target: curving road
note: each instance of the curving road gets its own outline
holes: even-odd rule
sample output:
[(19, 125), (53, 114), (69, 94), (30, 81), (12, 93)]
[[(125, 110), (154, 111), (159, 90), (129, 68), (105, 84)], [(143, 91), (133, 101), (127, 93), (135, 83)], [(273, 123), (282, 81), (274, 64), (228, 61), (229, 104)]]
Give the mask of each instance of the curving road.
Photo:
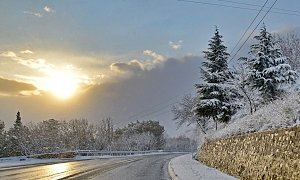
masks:
[(111, 180), (165, 180), (169, 179), (167, 168), (168, 162), (173, 158), (182, 154), (166, 154), (162, 155), (152, 155), (136, 157), (129, 157), (106, 159), (89, 160), (60, 163), (54, 164), (32, 165), (21, 167), (4, 168), (0, 169), (0, 180), (6, 180), (16, 179), (25, 180), (41, 179), (45, 180), (54, 179), (91, 179), (98, 180), (96, 179)]

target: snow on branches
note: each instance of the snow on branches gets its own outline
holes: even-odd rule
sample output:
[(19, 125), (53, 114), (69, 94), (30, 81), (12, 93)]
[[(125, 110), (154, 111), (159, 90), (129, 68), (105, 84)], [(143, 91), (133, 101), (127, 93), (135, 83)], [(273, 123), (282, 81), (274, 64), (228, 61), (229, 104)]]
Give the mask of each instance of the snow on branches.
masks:
[(206, 61), (202, 63), (201, 73), (204, 83), (200, 84), (196, 84), (197, 91), (199, 100), (193, 110), (198, 117), (212, 119), (215, 121), (217, 130), (217, 122), (228, 122), (236, 111), (238, 107), (233, 103), (235, 99), (238, 95), (237, 92), (230, 81), (231, 81), (232, 75), (228, 68), (227, 60), (229, 55), (226, 51), (227, 47), (223, 45), (222, 37), (219, 33), (219, 31), (217, 28), (213, 37), (209, 42), (209, 47), (207, 51), (202, 51), (205, 55)]
[(252, 45), (249, 53), (251, 58), (243, 58), (244, 61), (249, 70), (248, 80), (252, 87), (259, 90), (261, 94), (265, 101), (269, 101), (275, 99), (281, 95), (284, 89), (284, 85), (290, 84), (294, 83), (297, 77), (296, 72), (292, 70), (290, 65), (288, 64), (287, 59), (283, 54), (280, 47), (271, 34), (267, 31), (265, 26), (263, 26), (260, 31), (260, 34), (254, 37), (258, 42), (258, 43)]

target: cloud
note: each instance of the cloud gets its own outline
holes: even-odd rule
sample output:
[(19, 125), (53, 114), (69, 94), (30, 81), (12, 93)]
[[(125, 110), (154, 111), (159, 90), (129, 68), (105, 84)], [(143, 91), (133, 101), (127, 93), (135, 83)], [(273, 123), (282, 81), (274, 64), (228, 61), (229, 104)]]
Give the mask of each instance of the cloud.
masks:
[(183, 41), (182, 40), (178, 40), (180, 41), (174, 42), (170, 41), (169, 44), (171, 48), (176, 50), (182, 48), (182, 45)]
[(5, 95), (21, 95), (38, 94), (37, 89), (34, 85), (27, 83), (17, 81), (13, 80), (11, 80), (0, 77), (0, 94)]
[(133, 60), (127, 63), (120, 62), (116, 63), (112, 63), (110, 66), (110, 68), (112, 71), (119, 72), (134, 72), (132, 73), (141, 72), (145, 70), (145, 69), (144, 65), (139, 61), (137, 60)]
[[(18, 62), (18, 63), (28, 67), (32, 69), (37, 69), (41, 71), (47, 72), (52, 69), (53, 69), (54, 65), (53, 65), (49, 63), (44, 59), (25, 59), (19, 56), (15, 53), (11, 51), (8, 51), (1, 53), (0, 56), (10, 58), (13, 60)], [(31, 54), (34, 52), (27, 50), (23, 51), (22, 51), (19, 53), (26, 54)]]
[(119, 73), (131, 73), (130, 76), (132, 73), (136, 73), (135, 74), (143, 72), (159, 67), (158, 65), (165, 63), (167, 60), (164, 56), (157, 53), (151, 50), (145, 50), (144, 49), (143, 54), (148, 56), (152, 58), (152, 60), (143, 61), (137, 60), (132, 60), (128, 62), (122, 62), (112, 63), (110, 66), (110, 70)]
[(54, 65), (53, 65), (49, 63), (44, 59), (19, 59), (18, 61), (19, 63), (32, 69), (36, 69), (44, 72), (48, 72), (53, 70), (54, 69)]
[(40, 18), (43, 17), (42, 14), (36, 12), (24, 11), (22, 12), (25, 14), (27, 14), (35, 16)]
[[(36, 69), (44, 72), (48, 72), (54, 69), (54, 65), (49, 63), (44, 59), (40, 58), (36, 59), (25, 59), (22, 57), (18, 56), (15, 52), (11, 51), (7, 51), (0, 54), (0, 57), (5, 57), (10, 58), (15, 61), (16, 61), (20, 64), (30, 68), (32, 69)], [(22, 51), (19, 53), (26, 54), (32, 54), (33, 52), (29, 50), (24, 50), (26, 51)]]
[(53, 9), (47, 6), (46, 6), (42, 9), (45, 9), (43, 10), (49, 13), (53, 13), (57, 12)]
[(15, 52), (10, 51), (7, 51), (2, 53), (1, 52), (0, 57), (15, 58), (18, 56), (14, 53)]
[(157, 53), (151, 50), (145, 50), (144, 49), (143, 54), (151, 57), (156, 61), (154, 62), (161, 62), (165, 60), (165, 57), (164, 56)]
[(24, 50), (19, 52), (22, 54), (34, 54), (34, 52), (30, 50)]

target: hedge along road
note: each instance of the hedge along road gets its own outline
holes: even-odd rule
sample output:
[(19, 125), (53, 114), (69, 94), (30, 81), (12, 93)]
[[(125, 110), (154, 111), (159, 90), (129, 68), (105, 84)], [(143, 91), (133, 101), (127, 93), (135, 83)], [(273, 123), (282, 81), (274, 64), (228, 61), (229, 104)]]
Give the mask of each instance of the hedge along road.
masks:
[(80, 161), (60, 163), (48, 165), (41, 165), (24, 167), (12, 168), (5, 168), (0, 171), (0, 180), (13, 179), (41, 179), (45, 180), (52, 179), (96, 179), (131, 180), (139, 180), (143, 179), (148, 180), (165, 180), (170, 179), (167, 169), (168, 162), (173, 158), (183, 154), (164, 154), (160, 155), (151, 155), (135, 157), (127, 157), (107, 159), (98, 159), (94, 160)]

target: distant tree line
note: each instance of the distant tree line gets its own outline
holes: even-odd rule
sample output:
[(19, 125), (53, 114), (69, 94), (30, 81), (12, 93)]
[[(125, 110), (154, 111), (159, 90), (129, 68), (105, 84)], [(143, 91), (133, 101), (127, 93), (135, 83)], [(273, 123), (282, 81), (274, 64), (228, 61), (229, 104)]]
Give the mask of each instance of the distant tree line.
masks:
[[(31, 122), (25, 125), (22, 123), (20, 111), (18, 112), (13, 127), (6, 131), (4, 122), (0, 120), (0, 157), (19, 156), (34, 154), (50, 153), (77, 150), (159, 150), (165, 148), (169, 138), (165, 138), (164, 127), (157, 121), (152, 121), (152, 120), (140, 122), (139, 121), (133, 122), (122, 128), (114, 129), (113, 123), (111, 118), (106, 118), (95, 124), (89, 123), (87, 119), (75, 119), (68, 121), (62, 121), (51, 119), (36, 123)], [(174, 150), (183, 150), (185, 148), (190, 149), (190, 147), (184, 146), (184, 148), (177, 148), (178, 144)], [(180, 138), (179, 143), (183, 142)]]

